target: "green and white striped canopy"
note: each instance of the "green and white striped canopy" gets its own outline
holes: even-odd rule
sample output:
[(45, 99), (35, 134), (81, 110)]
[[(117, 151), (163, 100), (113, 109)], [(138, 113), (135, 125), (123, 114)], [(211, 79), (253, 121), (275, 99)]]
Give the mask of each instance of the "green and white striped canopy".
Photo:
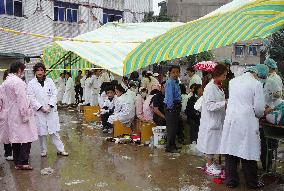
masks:
[(187, 23), (184, 25), (172, 29), (166, 33), (145, 42), (136, 48), (129, 54), (124, 62), (124, 74), (128, 74), (141, 68), (143, 68), (151, 64), (195, 54), (206, 51), (225, 46), (238, 42), (264, 38), (270, 35), (276, 31), (284, 27), (284, 0), (235, 0), (230, 3), (205, 16), (200, 19)]
[[(148, 23), (109, 23), (91, 32), (80, 35), (72, 40), (56, 41), (53, 45), (46, 48), (43, 54), (43, 59), (48, 68), (59, 61), (65, 55), (72, 52), (72, 56), (67, 61), (76, 59), (76, 55), (80, 57), (70, 69), (74, 69), (79, 68), (83, 69), (87, 68), (91, 68), (92, 64), (112, 72), (121, 76), (123, 75), (123, 62), (128, 54), (142, 43), (149, 39), (151, 39), (165, 33), (171, 29), (184, 24), (179, 22), (173, 22), (157, 23), (152, 22)], [(62, 70), (55, 70), (50, 73), (50, 77), (56, 78)], [(61, 69), (65, 67), (63, 63), (56, 69)]]

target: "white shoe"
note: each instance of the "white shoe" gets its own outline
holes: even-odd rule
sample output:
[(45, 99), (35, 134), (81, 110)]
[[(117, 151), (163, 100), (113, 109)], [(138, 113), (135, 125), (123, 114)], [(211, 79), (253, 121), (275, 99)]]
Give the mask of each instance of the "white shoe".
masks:
[(208, 175), (213, 176), (220, 176), (221, 172), (221, 170), (216, 168), (217, 167), (213, 164), (209, 166), (210, 165), (206, 164), (206, 171), (205, 171)]
[(214, 163), (211, 165), (214, 165), (214, 168), (220, 170), (222, 169), (221, 165), (219, 165)]
[(57, 152), (57, 155), (64, 156), (69, 156), (69, 153), (65, 151), (61, 151), (63, 152)]
[(6, 160), (9, 161), (13, 161), (13, 156), (9, 156), (5, 157)]

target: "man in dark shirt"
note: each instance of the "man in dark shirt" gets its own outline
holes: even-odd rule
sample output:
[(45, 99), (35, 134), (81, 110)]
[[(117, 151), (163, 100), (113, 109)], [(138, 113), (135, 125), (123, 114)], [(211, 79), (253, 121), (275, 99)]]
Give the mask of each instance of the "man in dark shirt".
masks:
[(153, 120), (157, 126), (165, 126), (166, 124), (165, 116), (164, 105), (163, 100), (164, 102), (164, 84), (167, 82), (163, 81), (161, 85), (161, 91), (152, 98), (153, 108), (154, 115), (153, 116)]

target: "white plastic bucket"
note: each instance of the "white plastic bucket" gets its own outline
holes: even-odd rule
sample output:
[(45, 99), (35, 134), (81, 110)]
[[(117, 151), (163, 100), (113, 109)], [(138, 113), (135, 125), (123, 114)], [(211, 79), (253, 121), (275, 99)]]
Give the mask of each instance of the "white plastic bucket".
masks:
[(166, 131), (166, 126), (157, 126), (152, 129), (154, 137), (154, 147), (159, 148), (165, 148), (166, 144), (166, 140), (167, 136)]

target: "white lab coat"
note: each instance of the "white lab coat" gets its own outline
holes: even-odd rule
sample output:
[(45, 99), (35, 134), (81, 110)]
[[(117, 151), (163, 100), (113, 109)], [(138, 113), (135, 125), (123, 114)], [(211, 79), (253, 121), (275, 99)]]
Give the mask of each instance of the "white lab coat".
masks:
[[(273, 108), (276, 106), (274, 102), (279, 98), (283, 97), (282, 96), (282, 93), (283, 85), (281, 77), (275, 72), (270, 74), (265, 83), (264, 87), (265, 101), (267, 105)], [(274, 98), (273, 93), (274, 95), (279, 94), (277, 95), (279, 96)]]
[(108, 97), (105, 91), (103, 92), (100, 94), (99, 93), (98, 99), (98, 103), (100, 108), (103, 108), (103, 106), (106, 99), (107, 101)]
[[(51, 78), (46, 78), (44, 82), (44, 86), (42, 87), (40, 83), (38, 82), (37, 78), (33, 78), (28, 84), (28, 87), (27, 92), (28, 96), (31, 101), (32, 108), (33, 108), (37, 127), (38, 129), (38, 134), (41, 136), (55, 133), (59, 131), (60, 130), (59, 115), (58, 117), (57, 104), (56, 106), (57, 100), (57, 91), (54, 83)], [(50, 113), (44, 113), (41, 111), (37, 111), (42, 107), (46, 107), (49, 105), (53, 106)]]
[(112, 125), (114, 121), (119, 121), (124, 124), (131, 125), (135, 115), (135, 108), (133, 103), (129, 102), (128, 97), (126, 94), (122, 94), (121, 96), (116, 98), (115, 105), (114, 113), (108, 118), (108, 122)]
[(189, 83), (188, 87), (189, 89), (191, 85), (196, 84), (202, 84), (202, 79), (196, 74), (195, 74), (189, 79)]
[(93, 75), (91, 79), (92, 90), (91, 91), (91, 105), (94, 106), (98, 105), (98, 97), (100, 92), (100, 88), (102, 83), (101, 82), (101, 78), (96, 76), (97, 75)]
[(106, 82), (110, 82), (114, 80), (114, 78), (112, 74), (107, 72), (103, 72), (101, 76), (101, 83)]
[(230, 96), (227, 109), (225, 121), (224, 123), (221, 141), (220, 152), (222, 154), (227, 154), (239, 157), (243, 159), (249, 160), (253, 160), (258, 161), (260, 158), (260, 148), (259, 125), (259, 118), (263, 116), (265, 107), (264, 95), (262, 85), (259, 81), (255, 79), (251, 73), (246, 73), (242, 75), (231, 80), (229, 84), (229, 92)]
[(225, 96), (224, 92), (215, 84), (213, 80), (206, 85), (204, 92), (202, 104), (200, 124), (197, 143), (197, 149), (201, 152), (208, 154), (219, 154), (220, 150), (220, 143), (223, 124), (225, 116), (225, 104), (226, 106)]
[(75, 85), (73, 79), (70, 77), (69, 77), (66, 83), (65, 92), (64, 94), (62, 103), (65, 104), (69, 104), (67, 105), (74, 104), (76, 100), (75, 99), (75, 91), (74, 87)]
[(55, 83), (57, 90), (57, 100), (58, 102), (62, 102), (64, 93), (65, 91), (65, 80), (60, 77), (57, 79), (56, 79)]
[(83, 94), (82, 99), (85, 100), (85, 84), (86, 76), (84, 76), (80, 79), (80, 83), (83, 90)]
[(84, 101), (85, 99), (84, 104), (86, 105), (91, 103), (91, 95), (92, 97), (91, 93), (92, 89), (91, 79), (90, 77), (88, 78), (84, 81), (84, 88), (85, 86), (84, 93)]
[(131, 104), (135, 104), (136, 94), (137, 96), (136, 92), (132, 91), (133, 90), (128, 89), (126, 93), (125, 93), (128, 98), (129, 99), (127, 100), (131, 102)]

